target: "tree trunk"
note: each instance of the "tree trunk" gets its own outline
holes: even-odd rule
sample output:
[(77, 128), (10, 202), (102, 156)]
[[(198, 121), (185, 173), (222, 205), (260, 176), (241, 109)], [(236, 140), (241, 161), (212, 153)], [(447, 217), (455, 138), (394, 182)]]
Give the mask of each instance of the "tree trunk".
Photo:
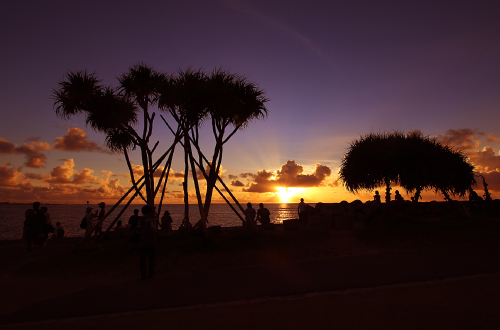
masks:
[(416, 192), (414, 196), (413, 201), (414, 203), (418, 203), (418, 202), (421, 197), (420, 194), (421, 196), (422, 188), (420, 187), (419, 186), (416, 190)]
[(185, 169), (183, 187), (184, 196), (185, 214), (183, 223), (185, 220), (188, 224), (189, 222), (189, 208), (188, 187), (188, 183), (187, 185), (188, 179), (188, 174), (189, 170), (188, 163), (188, 154), (186, 150), (186, 146), (184, 144), (184, 148), (185, 154), (184, 153)]
[(453, 200), (451, 198), (448, 193), (448, 192), (442, 189), (441, 190), (441, 191), (444, 196), (445, 200), (449, 202)]
[(386, 187), (386, 193), (385, 200), (387, 204), (389, 204), (391, 200), (391, 190), (392, 188), (390, 186), (390, 182), (387, 178), (385, 181)]
[(210, 168), (209, 175), (207, 181), (207, 189), (205, 198), (204, 211), (206, 215), (208, 215), (211, 203), (213, 192), (214, 187), (217, 181), (218, 174), (218, 170), (217, 166), (220, 155), (222, 148), (220, 138), (217, 138), (217, 143), (214, 152)]
[[(208, 236), (207, 225), (207, 216), (204, 211), (203, 204), (200, 191), (197, 177), (196, 168), (194, 162), (194, 158), (191, 151), (191, 144), (188, 136), (186, 136), (185, 141), (185, 149), (189, 156), (194, 184), (197, 197), (198, 205), (201, 218), (200, 221), (201, 221), (200, 225), (204, 236), (206, 237)], [(186, 134), (187, 135), (187, 131)]]

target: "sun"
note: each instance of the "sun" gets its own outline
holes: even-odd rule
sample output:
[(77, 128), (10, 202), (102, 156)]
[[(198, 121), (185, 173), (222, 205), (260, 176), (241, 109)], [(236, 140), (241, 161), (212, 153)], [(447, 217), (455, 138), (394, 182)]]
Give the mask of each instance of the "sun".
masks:
[(280, 197), (282, 203), (287, 203), (290, 199), (293, 196), (302, 191), (302, 189), (300, 188), (293, 188), (277, 187), (278, 193)]

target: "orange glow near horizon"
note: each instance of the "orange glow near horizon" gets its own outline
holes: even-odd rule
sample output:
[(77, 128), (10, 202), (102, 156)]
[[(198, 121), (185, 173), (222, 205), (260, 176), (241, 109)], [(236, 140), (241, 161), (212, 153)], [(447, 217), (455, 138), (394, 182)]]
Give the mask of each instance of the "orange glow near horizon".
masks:
[(290, 199), (293, 195), (294, 196), (304, 190), (301, 188), (293, 188), (277, 187), (278, 193), (280, 197), (282, 203), (287, 203)]

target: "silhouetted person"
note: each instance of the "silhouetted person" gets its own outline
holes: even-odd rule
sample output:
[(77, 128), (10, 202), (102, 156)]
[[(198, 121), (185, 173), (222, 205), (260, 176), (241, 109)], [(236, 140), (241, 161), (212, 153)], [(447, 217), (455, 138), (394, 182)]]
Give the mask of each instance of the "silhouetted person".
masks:
[(308, 216), (306, 209), (306, 205), (303, 198), (301, 198), (298, 207), (299, 223), (303, 225), (306, 224), (307, 224)]
[(130, 230), (134, 230), (138, 227), (139, 221), (139, 211), (138, 209), (134, 209), (134, 214), (130, 217), (128, 221), (129, 227)]
[(27, 210), (25, 213), (26, 218), (24, 223), (26, 234), (26, 239), (27, 249), (26, 253), (31, 253), (33, 243), (36, 243), (41, 249), (43, 245), (45, 235), (43, 234), (42, 229), (46, 222), (45, 217), (43, 213), (39, 208), (41, 203), (37, 202), (34, 202), (31, 210)]
[[(89, 235), (85, 241), (85, 244), (91, 244), (91, 241), (92, 233), (94, 229), (94, 219), (95, 215), (93, 214), (92, 213), (93, 208), (91, 207), (87, 207), (85, 217), (87, 226), (85, 227), (86, 235), (88, 234)], [(90, 231), (90, 235), (89, 233)]]
[(118, 220), (115, 228), (115, 232), (117, 230), (119, 230), (123, 229), (122, 225), (122, 221), (120, 220)]
[(98, 205), (100, 209), (98, 214), (96, 209), (96, 215), (97, 217), (95, 231), (96, 238), (98, 238), (100, 235), (102, 231), (103, 222), (99, 223), (100, 220), (104, 218), (105, 212), (105, 203), (103, 202), (99, 203)]
[(404, 202), (404, 198), (402, 196), (397, 189), (395, 192), (395, 196), (394, 198), (396, 199), (393, 199), (397, 202)]
[(140, 219), (139, 223), (140, 233), (139, 249), (140, 257), (140, 263), (141, 279), (145, 281), (147, 277), (152, 278), (154, 274), (155, 264), (155, 257), (156, 235), (158, 224), (158, 217), (155, 215), (154, 210), (151, 206), (147, 205), (142, 207), (141, 211), (143, 215)]
[(47, 234), (55, 232), (54, 231), (54, 228), (51, 223), (51, 218), (49, 213), (48, 212), (48, 208), (46, 207), (42, 207), (40, 208), (43, 213), (45, 217), (45, 222), (43, 226), (42, 225), (42, 230), (45, 235), (45, 239), (47, 239), (49, 235)]
[(249, 201), (247, 204), (247, 208), (245, 211), (245, 218), (246, 222), (251, 228), (255, 228), (256, 226), (255, 218), (256, 216), (256, 212), (251, 203)]
[(375, 195), (372, 197), (374, 197), (374, 201), (376, 204), (380, 204), (381, 202), (381, 197), (378, 191), (375, 191)]
[(264, 207), (263, 203), (261, 203), (259, 204), (259, 208), (257, 211), (257, 216), (256, 221), (258, 221), (263, 225), (269, 225), (270, 223), (270, 211), (266, 208)]
[(173, 220), (169, 212), (170, 211), (165, 211), (164, 214), (161, 219), (161, 229), (164, 234), (168, 236), (172, 235), (172, 224)]
[(62, 226), (60, 222), (56, 222), (56, 226), (54, 230), (53, 237), (54, 238), (63, 238), (65, 233), (64, 227)]

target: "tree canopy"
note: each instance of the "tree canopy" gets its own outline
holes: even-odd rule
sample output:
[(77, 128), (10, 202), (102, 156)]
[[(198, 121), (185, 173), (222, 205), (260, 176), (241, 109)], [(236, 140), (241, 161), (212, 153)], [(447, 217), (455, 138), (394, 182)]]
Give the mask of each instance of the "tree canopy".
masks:
[[(152, 206), (163, 182), (162, 201), (174, 150), (177, 143), (181, 143), (184, 149), (185, 166), (184, 189), (186, 208), (185, 220), (189, 223), (187, 182), (189, 170), (192, 172), (203, 226), (205, 228), (213, 191), (216, 186), (217, 180), (221, 181), (226, 191), (231, 194), (229, 190), (219, 178), (222, 158), (223, 146), (238, 130), (245, 127), (251, 120), (265, 117), (268, 113), (265, 104), (268, 100), (263, 90), (243, 76), (220, 69), (216, 69), (210, 74), (189, 69), (170, 75), (160, 72), (145, 64), (135, 64), (117, 78), (119, 85), (115, 88), (103, 85), (96, 74), (83, 71), (69, 72), (53, 91), (54, 103), (56, 114), (63, 118), (69, 118), (75, 115), (84, 114), (87, 126), (106, 135), (106, 144), (113, 151), (121, 151), (125, 156), (134, 188), (139, 196), (148, 204)], [(153, 106), (171, 116), (177, 123), (177, 129), (173, 129), (164, 121), (174, 135), (174, 140), (168, 150), (156, 160), (153, 156), (159, 142), (150, 147), (150, 143), (155, 117)], [(211, 159), (206, 158), (198, 144), (199, 128), (209, 118), (215, 141), (215, 146)], [(140, 150), (144, 173), (140, 180), (136, 178), (129, 158), (128, 151), (136, 148)], [(207, 181), (207, 188), (203, 203), (197, 179), (197, 169), (201, 170)], [(161, 178), (155, 184), (154, 173), (163, 159), (167, 159)], [(136, 127), (141, 120), (143, 127)], [(232, 195), (234, 201), (239, 204)]]
[(401, 185), (408, 193), (415, 193), (414, 201), (418, 201), (421, 192), (425, 190), (434, 190), (443, 194), (446, 200), (451, 195), (464, 196), (475, 183), (474, 167), (469, 163), (466, 156), (460, 151), (442, 144), (436, 139), (414, 132), (406, 134), (396, 131), (391, 133), (371, 133), (361, 137), (351, 143), (340, 167), (340, 180), (348, 191), (355, 192), (365, 189), (370, 191), (381, 186), (386, 186), (386, 202), (390, 201), (391, 184)]

